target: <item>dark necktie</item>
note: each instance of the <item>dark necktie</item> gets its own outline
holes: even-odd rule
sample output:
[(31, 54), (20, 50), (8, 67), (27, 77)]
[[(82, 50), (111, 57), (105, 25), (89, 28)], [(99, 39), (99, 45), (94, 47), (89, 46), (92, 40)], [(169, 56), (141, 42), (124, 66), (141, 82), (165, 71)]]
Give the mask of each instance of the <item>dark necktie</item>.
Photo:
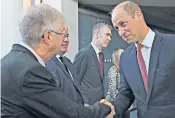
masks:
[(103, 53), (101, 51), (99, 54), (99, 61), (100, 73), (102, 77), (103, 75)]
[(59, 58), (61, 61), (63, 65), (65, 70), (69, 73), (67, 66), (66, 66), (64, 61), (64, 57), (62, 57), (60, 56)]
[(143, 56), (141, 50), (141, 48), (144, 46), (142, 44), (138, 44), (137, 47), (137, 57), (138, 63), (140, 70), (144, 85), (146, 92), (148, 89), (148, 76), (146, 68), (145, 62), (143, 58)]

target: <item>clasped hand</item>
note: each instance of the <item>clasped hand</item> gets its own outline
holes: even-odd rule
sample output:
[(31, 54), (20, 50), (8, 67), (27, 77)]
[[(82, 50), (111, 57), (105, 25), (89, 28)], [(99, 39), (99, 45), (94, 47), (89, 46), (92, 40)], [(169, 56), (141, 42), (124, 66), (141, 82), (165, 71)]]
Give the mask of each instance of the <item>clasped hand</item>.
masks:
[(104, 99), (103, 99), (99, 102), (106, 105), (108, 105), (111, 109), (111, 113), (106, 116), (106, 118), (113, 118), (113, 117), (115, 114), (115, 109), (113, 105), (111, 103)]

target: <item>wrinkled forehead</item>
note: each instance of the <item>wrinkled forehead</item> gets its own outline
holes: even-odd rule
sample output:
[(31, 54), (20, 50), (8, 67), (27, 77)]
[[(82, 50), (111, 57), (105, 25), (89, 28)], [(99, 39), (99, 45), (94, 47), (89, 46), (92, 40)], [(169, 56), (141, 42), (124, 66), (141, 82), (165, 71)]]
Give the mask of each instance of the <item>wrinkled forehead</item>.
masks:
[(58, 31), (61, 32), (64, 30), (64, 23), (63, 25), (62, 23), (58, 25)]

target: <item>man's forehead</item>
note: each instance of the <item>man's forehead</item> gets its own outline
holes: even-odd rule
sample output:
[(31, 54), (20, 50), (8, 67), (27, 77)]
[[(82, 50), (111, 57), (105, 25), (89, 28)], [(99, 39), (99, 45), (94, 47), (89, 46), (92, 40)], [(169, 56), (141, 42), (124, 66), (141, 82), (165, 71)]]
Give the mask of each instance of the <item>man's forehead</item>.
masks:
[(112, 18), (113, 23), (114, 22), (118, 22), (117, 21), (121, 16), (121, 11), (120, 11), (116, 9), (113, 11)]
[(117, 24), (121, 21), (127, 18), (126, 12), (122, 11), (118, 11), (117, 13), (117, 10), (115, 14), (113, 14), (112, 19), (113, 24)]
[(63, 31), (64, 29), (64, 23), (63, 25), (62, 23), (58, 25), (58, 29), (59, 31)]
[(105, 26), (105, 27), (101, 29), (101, 31), (106, 32), (110, 32), (111, 30), (109, 27)]

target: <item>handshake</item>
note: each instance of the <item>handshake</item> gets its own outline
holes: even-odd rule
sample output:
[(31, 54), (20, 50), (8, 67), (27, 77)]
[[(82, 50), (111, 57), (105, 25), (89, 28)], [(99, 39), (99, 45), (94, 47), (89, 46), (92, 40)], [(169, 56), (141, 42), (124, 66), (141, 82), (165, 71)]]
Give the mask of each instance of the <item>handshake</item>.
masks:
[[(106, 116), (105, 118), (113, 118), (113, 117), (115, 114), (115, 109), (113, 105), (105, 99), (103, 99), (99, 102), (102, 104), (108, 105), (111, 109), (111, 113)], [(84, 104), (84, 106), (90, 106), (88, 104)]]
[(113, 117), (115, 114), (115, 109), (113, 105), (111, 103), (104, 99), (103, 99), (99, 102), (106, 105), (108, 105), (111, 109), (111, 113), (106, 116), (106, 118), (113, 118)]

